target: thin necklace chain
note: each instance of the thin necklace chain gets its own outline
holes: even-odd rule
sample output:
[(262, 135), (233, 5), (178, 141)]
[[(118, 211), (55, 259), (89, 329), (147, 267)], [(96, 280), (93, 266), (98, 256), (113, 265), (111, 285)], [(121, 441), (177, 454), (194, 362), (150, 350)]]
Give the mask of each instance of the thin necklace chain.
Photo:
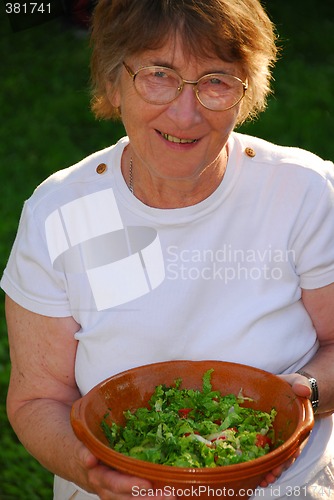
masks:
[(128, 186), (131, 193), (132, 194), (134, 194), (133, 183), (133, 160), (131, 156), (130, 160), (129, 175), (129, 186)]
[[(128, 187), (132, 195), (133, 193), (134, 195), (133, 178), (133, 160), (131, 156), (130, 160), (129, 171), (129, 183)], [(229, 152), (225, 151), (226, 157), (226, 164), (227, 164), (229, 157), (228, 153)]]

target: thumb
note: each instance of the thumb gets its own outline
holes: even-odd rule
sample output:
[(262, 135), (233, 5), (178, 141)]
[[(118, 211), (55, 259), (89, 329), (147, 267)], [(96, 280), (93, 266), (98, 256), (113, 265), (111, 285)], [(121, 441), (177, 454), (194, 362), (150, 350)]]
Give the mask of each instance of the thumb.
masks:
[(95, 467), (99, 464), (99, 460), (83, 445), (82, 445), (79, 451), (79, 458), (85, 468), (90, 469), (94, 468)]
[(281, 375), (280, 376), (281, 378), (285, 380), (291, 385), (293, 390), (297, 396), (308, 398), (310, 398), (312, 393), (312, 392), (308, 379), (304, 376), (298, 373), (293, 373), (295, 374)]

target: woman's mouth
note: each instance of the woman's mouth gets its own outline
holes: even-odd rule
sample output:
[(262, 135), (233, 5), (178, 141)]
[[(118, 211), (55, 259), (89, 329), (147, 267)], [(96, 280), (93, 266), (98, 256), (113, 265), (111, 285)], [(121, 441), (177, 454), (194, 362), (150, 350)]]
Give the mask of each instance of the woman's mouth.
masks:
[(166, 133), (159, 132), (162, 137), (166, 140), (173, 143), (178, 144), (192, 144), (198, 142), (198, 139), (189, 139), (179, 138)]

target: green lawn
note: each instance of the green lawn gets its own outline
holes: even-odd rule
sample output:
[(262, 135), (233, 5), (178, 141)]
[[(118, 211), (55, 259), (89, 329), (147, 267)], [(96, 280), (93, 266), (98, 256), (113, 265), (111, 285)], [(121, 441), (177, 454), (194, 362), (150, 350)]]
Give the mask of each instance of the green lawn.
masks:
[[(0, 99), (1, 120), (0, 135), (0, 171), (1, 175), (0, 194), (0, 269), (4, 268), (15, 234), (23, 202), (31, 193), (35, 186), (54, 171), (67, 166), (96, 150), (108, 146), (123, 134), (122, 126), (111, 123), (95, 121), (89, 110), (88, 71), (89, 52), (87, 39), (76, 35), (58, 20), (36, 27), (13, 33), (0, 3), (0, 50), (1, 60)], [(329, 159), (334, 159), (334, 142), (332, 138), (334, 127), (334, 36), (333, 7), (330, 2), (319, 2), (315, 4), (313, 0), (274, 0), (266, 2), (279, 31), (284, 52), (275, 72), (275, 95), (271, 100), (267, 111), (258, 121), (244, 126), (243, 131), (283, 144), (303, 147)], [(3, 295), (1, 295), (0, 312), (0, 447), (0, 500), (52, 499), (52, 478), (20, 445), (6, 420), (5, 401), (10, 367), (3, 309)]]

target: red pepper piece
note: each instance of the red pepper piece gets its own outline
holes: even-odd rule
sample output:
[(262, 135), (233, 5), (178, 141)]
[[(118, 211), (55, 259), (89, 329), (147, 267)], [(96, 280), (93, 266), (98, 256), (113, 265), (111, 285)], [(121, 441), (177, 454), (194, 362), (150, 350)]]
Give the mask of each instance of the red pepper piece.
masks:
[(272, 446), (272, 440), (267, 436), (261, 434), (257, 434), (256, 439), (256, 443), (255, 441), (256, 446), (264, 448), (267, 444), (270, 446)]
[(178, 415), (179, 413), (180, 418), (187, 418), (189, 413), (192, 411), (192, 408), (182, 408), (178, 410)]

